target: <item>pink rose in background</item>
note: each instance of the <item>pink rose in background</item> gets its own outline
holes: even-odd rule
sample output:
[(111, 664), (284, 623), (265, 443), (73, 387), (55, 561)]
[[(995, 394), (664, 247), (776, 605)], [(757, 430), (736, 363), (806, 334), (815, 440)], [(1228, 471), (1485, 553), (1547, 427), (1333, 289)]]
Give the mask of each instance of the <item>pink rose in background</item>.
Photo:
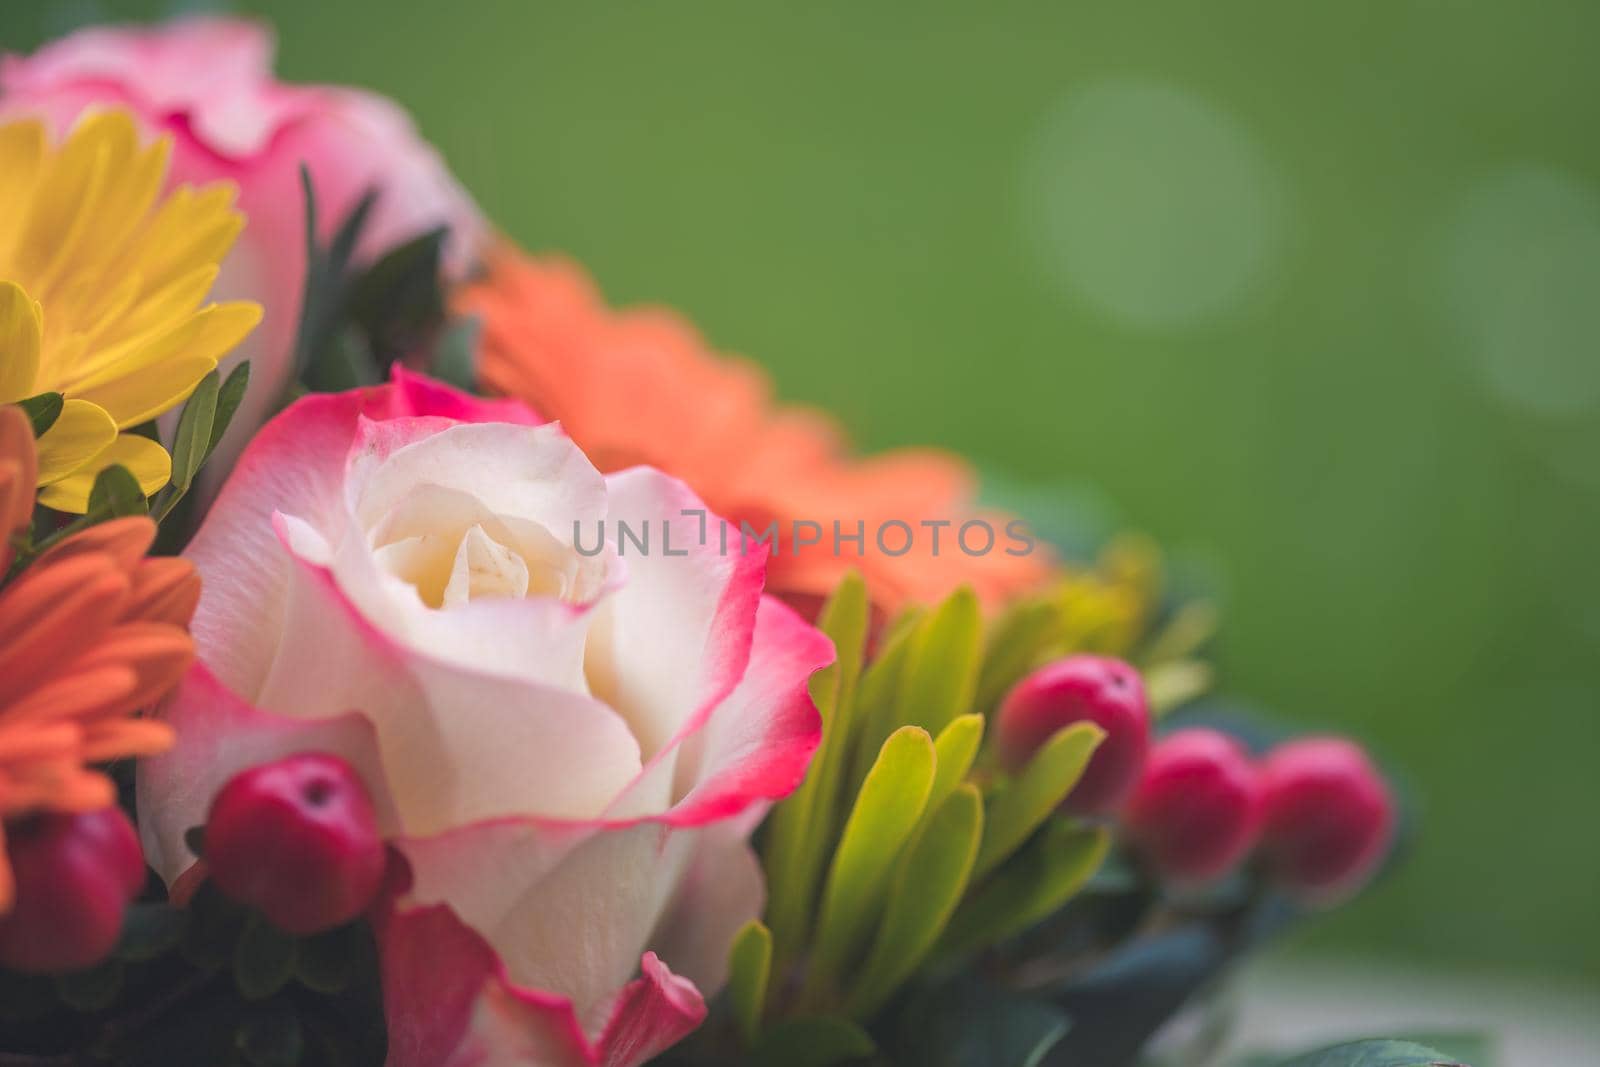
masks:
[(151, 134), (170, 134), (174, 140), (169, 179), (175, 185), (228, 180), (235, 183), (247, 226), (224, 265), (215, 292), (218, 299), (248, 298), (262, 303), (266, 313), (261, 325), (224, 365), (225, 370), (244, 358), (252, 362), (253, 385), (209, 474), (221, 476), (287, 384), (305, 271), (303, 196), (298, 172), (302, 163), (310, 169), (318, 199), (319, 225), (325, 238), (368, 188), (381, 192), (357, 255), (365, 259), (441, 224), (451, 227), (446, 263), (456, 274), (466, 271), (482, 242), (486, 228), (471, 200), (397, 104), (375, 94), (351, 88), (279, 83), (272, 74), (274, 43), (269, 29), (252, 21), (197, 16), (152, 27), (94, 27), (80, 31), (25, 56), (0, 57), (0, 115), (38, 114), (64, 133), (88, 107), (118, 105), (133, 111)]
[[(182, 836), (236, 771), (297, 751), (328, 751), (349, 760), (371, 790), (383, 832), (406, 862), (376, 921), (390, 1031), (390, 1067), (504, 1064), (631, 1067), (677, 1041), (704, 1018), (704, 999), (722, 983), (732, 935), (762, 909), (764, 885), (746, 834), (769, 802), (797, 786), (821, 733), (807, 678), (832, 660), (831, 643), (782, 603), (763, 594), (765, 546), (722, 551), (721, 527), (685, 485), (648, 467), (602, 476), (555, 424), (542, 425), (515, 401), (480, 401), (401, 370), (389, 386), (302, 399), (268, 424), (248, 447), (187, 552), (205, 583), (192, 628), (200, 661), (164, 712), (179, 736), (173, 751), (140, 766), (138, 802), (148, 859), (171, 883), (196, 861)], [(617, 538), (617, 521), (648, 532), (648, 550)]]

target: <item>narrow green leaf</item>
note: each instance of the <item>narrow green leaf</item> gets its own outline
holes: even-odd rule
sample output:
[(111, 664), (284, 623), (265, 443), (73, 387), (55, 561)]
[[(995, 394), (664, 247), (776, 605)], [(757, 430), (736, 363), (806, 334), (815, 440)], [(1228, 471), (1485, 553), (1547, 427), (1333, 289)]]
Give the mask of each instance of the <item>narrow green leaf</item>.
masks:
[(846, 1003), (853, 1018), (870, 1018), (915, 970), (939, 938), (966, 889), (982, 835), (983, 805), (976, 786), (961, 783), (931, 816), (897, 866), (886, 912), (869, 956), (854, 981)]
[(969, 713), (956, 718), (941, 731), (935, 740), (936, 758), (935, 778), (931, 789), (924, 821), (940, 809), (944, 802), (965, 779), (974, 762), (983, 737), (985, 720), (981, 714)]
[(1466, 1067), (1456, 1060), (1431, 1048), (1409, 1042), (1386, 1040), (1367, 1040), (1337, 1046), (1305, 1055), (1284, 1063), (1281, 1067)]
[(1104, 736), (1104, 731), (1093, 723), (1083, 722), (1062, 729), (1040, 748), (1018, 776), (998, 789), (989, 800), (987, 828), (977, 863), (976, 878), (986, 874), (1017, 850), (1059, 805), (1082, 775), (1094, 751)]
[(1160, 717), (1200, 696), (1210, 688), (1213, 674), (1210, 665), (1198, 660), (1177, 660), (1145, 668), (1142, 673), (1149, 704), (1153, 715)]
[(231, 370), (220, 387), (212, 428), (205, 454), (207, 458), (213, 453), (223, 437), (248, 389), (251, 371), (249, 361), (243, 361)]
[(35, 438), (40, 437), (51, 428), (59, 417), (64, 407), (64, 396), (58, 392), (44, 392), (17, 402), (30, 420)]
[(961, 588), (940, 604), (931, 617), (919, 626), (911, 645), (896, 691), (896, 726), (917, 725), (936, 735), (958, 715), (971, 710), (980, 660), (981, 620), (977, 598), (970, 588)]
[(878, 655), (863, 671), (859, 685), (855, 715), (856, 722), (850, 772), (845, 785), (845, 794), (850, 795), (857, 790), (888, 736), (895, 729), (894, 717), (896, 710), (895, 696), (914, 634), (923, 617), (923, 608), (913, 606), (901, 614), (890, 628), (880, 644)]
[(987, 640), (975, 700), (975, 708), (985, 712), (995, 709), (1013, 685), (1038, 665), (1045, 651), (1058, 637), (1062, 628), (1061, 610), (1052, 599), (1025, 600), (1009, 608), (994, 624)]
[(172, 469), (170, 482), (179, 495), (188, 491), (209, 450), (217, 407), (221, 379), (218, 370), (212, 370), (199, 383), (184, 406), (180, 415), (172, 451)]
[(482, 323), (478, 317), (469, 315), (456, 318), (446, 324), (436, 344), (430, 370), (434, 377), (464, 390), (471, 390), (477, 387), (476, 356)]
[(876, 1045), (868, 1034), (854, 1023), (839, 1017), (806, 1017), (784, 1021), (768, 1029), (762, 1040), (750, 1057), (750, 1062), (757, 1067), (831, 1067), (868, 1058), (876, 1053)]
[(118, 463), (100, 471), (91, 487), (86, 515), (93, 517), (91, 521), (98, 522), (125, 516), (146, 514), (148, 510), (147, 500), (138, 482), (127, 468)]
[(1110, 848), (1110, 834), (1103, 828), (1080, 826), (1062, 818), (1052, 821), (1025, 849), (966, 897), (950, 921), (939, 949), (956, 955), (984, 948), (1022, 931), (1056, 912), (1084, 887), (1104, 860)]
[(754, 1045), (760, 1033), (761, 1015), (766, 998), (771, 969), (773, 944), (771, 932), (758, 920), (751, 920), (744, 925), (735, 937), (730, 954), (728, 990), (736, 1024), (747, 1048)]
[(822, 740), (807, 776), (793, 794), (776, 808), (768, 827), (764, 851), (769, 891), (768, 916), (780, 965), (795, 955), (809, 932), (821, 874), (835, 841), (842, 803), (841, 789), (855, 721), (856, 690), (861, 668), (870, 609), (864, 581), (853, 572), (843, 579), (819, 615), (818, 627), (834, 641), (837, 659), (833, 665), (812, 678), (811, 692), (822, 720)]
[(866, 936), (881, 911), (889, 878), (897, 857), (922, 814), (934, 776), (935, 749), (931, 737), (919, 727), (903, 727), (886, 740), (855, 801), (828, 874), (806, 990), (813, 995), (831, 989), (866, 941)]

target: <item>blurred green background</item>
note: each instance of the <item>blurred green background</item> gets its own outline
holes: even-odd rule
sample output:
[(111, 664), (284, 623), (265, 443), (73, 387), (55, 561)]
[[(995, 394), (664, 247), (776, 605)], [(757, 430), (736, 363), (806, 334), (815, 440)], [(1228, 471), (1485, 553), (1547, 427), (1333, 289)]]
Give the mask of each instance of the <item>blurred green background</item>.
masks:
[[(836, 410), (865, 447), (932, 441), (968, 452), (986, 467), (1043, 487), (1091, 481), (1121, 514), (1209, 572), (1226, 602), (1222, 660), (1228, 687), (1297, 720), (1360, 733), (1413, 775), (1426, 831), (1404, 874), (1320, 926), (1313, 945), (1437, 963), (1600, 979), (1600, 569), (1590, 555), (1600, 541), (1600, 64), (1600, 6), (1588, 0), (1446, 4), (1435, 2), (1069, 4), (344, 2), (237, 4), (277, 22), (284, 77), (365, 84), (402, 100), (496, 222), (530, 248), (567, 250), (589, 265), (616, 301), (664, 301), (687, 311), (719, 346), (766, 362), (785, 396)], [(94, 19), (163, 14), (171, 3), (7, 1), (0, 9), (0, 42), (17, 50)]]

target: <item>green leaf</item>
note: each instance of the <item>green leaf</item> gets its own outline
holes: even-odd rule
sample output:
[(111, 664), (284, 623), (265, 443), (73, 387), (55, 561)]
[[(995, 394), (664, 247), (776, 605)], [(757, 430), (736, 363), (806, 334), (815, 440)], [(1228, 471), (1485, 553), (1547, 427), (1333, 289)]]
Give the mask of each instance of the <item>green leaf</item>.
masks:
[(30, 420), (35, 438), (42, 437), (54, 424), (59, 417), (64, 407), (64, 396), (58, 392), (44, 392), (17, 402)]
[(888, 737), (862, 786), (849, 817), (828, 874), (806, 990), (810, 995), (831, 988), (866, 940), (866, 936), (882, 908), (885, 892), (896, 859), (922, 814), (934, 775), (935, 748), (925, 729), (905, 726)]
[(91, 488), (86, 515), (92, 517), (90, 522), (98, 522), (125, 516), (147, 514), (148, 502), (138, 482), (127, 468), (119, 464), (115, 464), (100, 471)]
[(55, 981), (57, 995), (61, 1001), (79, 1012), (90, 1013), (102, 1011), (116, 1002), (124, 987), (124, 967), (120, 960), (113, 958), (91, 969), (59, 976)]
[(220, 389), (221, 378), (218, 370), (212, 370), (199, 383), (184, 406), (180, 415), (172, 451), (171, 484), (180, 495), (188, 490), (209, 451)]
[(341, 993), (348, 987), (355, 975), (356, 960), (360, 957), (359, 928), (353, 925), (346, 925), (300, 941), (295, 956), (294, 976), (300, 983), (317, 992), (330, 995)]
[(419, 235), (387, 251), (352, 284), (349, 300), (349, 314), (363, 327), (382, 368), (386, 367), (435, 328), (444, 320), (445, 303), (440, 284), (440, 260), (448, 229), (441, 227)]
[(205, 454), (207, 459), (213, 453), (223, 437), (248, 389), (251, 371), (249, 361), (243, 361), (233, 368), (220, 387), (212, 427)]
[(736, 1024), (746, 1046), (752, 1046), (759, 1035), (763, 1006), (766, 999), (771, 967), (773, 946), (771, 932), (758, 920), (750, 920), (740, 930), (734, 940), (730, 954), (728, 990)]
[(1061, 1009), (969, 976), (914, 999), (902, 1015), (895, 1049), (891, 1049), (895, 1063), (920, 1067), (1038, 1067), (1069, 1030), (1069, 1021)]
[(866, 1032), (850, 1021), (835, 1017), (808, 1017), (787, 1020), (770, 1027), (749, 1059), (757, 1067), (826, 1067), (864, 1059), (876, 1053), (876, 1045)]
[(820, 614), (817, 626), (835, 643), (836, 663), (813, 677), (811, 691), (822, 720), (822, 740), (806, 778), (790, 797), (777, 807), (768, 826), (764, 853), (769, 891), (767, 914), (780, 965), (797, 953), (809, 930), (821, 875), (834, 842), (842, 803), (841, 790), (855, 721), (856, 689), (862, 663), (870, 607), (863, 579), (853, 572), (842, 580)]
[(981, 620), (977, 598), (970, 588), (962, 588), (947, 598), (915, 632), (896, 691), (896, 726), (918, 725), (937, 735), (958, 715), (971, 710), (980, 660)]
[(279, 991), (294, 976), (298, 946), (293, 937), (257, 916), (247, 926), (235, 949), (233, 967), (235, 983), (241, 994), (246, 1000), (263, 1000)]
[(136, 903), (130, 906), (125, 915), (121, 937), (116, 950), (117, 957), (125, 961), (140, 962), (154, 959), (177, 947), (183, 937), (187, 922), (186, 913), (163, 901)]
[(1061, 818), (1053, 821), (1008, 863), (966, 897), (952, 918), (939, 948), (946, 953), (959, 954), (975, 951), (1017, 934), (1055, 913), (1086, 885), (1107, 856), (1111, 841), (1109, 832), (1102, 828), (1080, 826)]
[(476, 356), (482, 325), (478, 316), (467, 315), (459, 317), (447, 323), (436, 344), (430, 367), (431, 374), (440, 380), (464, 390), (471, 391), (477, 387)]
[(940, 936), (965, 891), (975, 861), (983, 825), (983, 806), (977, 787), (962, 783), (933, 813), (897, 866), (886, 912), (868, 959), (856, 976), (846, 1002), (853, 1018), (870, 1018), (919, 966)]
[(1344, 1044), (1305, 1055), (1286, 1062), (1281, 1067), (1464, 1067), (1460, 1062), (1436, 1050), (1410, 1042), (1387, 1040), (1368, 1040)]
[(301, 1062), (305, 1046), (304, 1031), (299, 1018), (287, 1003), (274, 1002), (257, 1009), (242, 1022), (235, 1034), (234, 1044), (244, 1061), (252, 1067), (294, 1067)]
[(332, 332), (313, 362), (306, 370), (303, 382), (314, 392), (337, 392), (380, 383), (384, 376), (383, 370), (373, 356), (361, 332), (352, 326)]
[(931, 788), (924, 823), (940, 810), (945, 801), (965, 779), (974, 762), (983, 737), (985, 721), (981, 714), (969, 713), (956, 718), (939, 733), (935, 741), (936, 759), (935, 779)]
[(845, 791), (847, 795), (857, 790), (888, 736), (895, 728), (896, 692), (917, 628), (923, 617), (923, 609), (913, 606), (905, 611), (888, 630), (880, 645), (878, 656), (863, 670), (858, 691), (850, 774), (846, 781)]
[(992, 870), (1020, 847), (1059, 805), (1082, 775), (1095, 749), (1105, 735), (1102, 729), (1091, 723), (1081, 722), (1060, 730), (1041, 747), (1018, 776), (998, 789), (989, 801), (987, 828), (978, 859), (975, 877), (980, 877)]
[(1007, 610), (993, 625), (987, 641), (976, 694), (976, 708), (985, 712), (996, 708), (1013, 685), (1038, 665), (1043, 654), (1058, 637), (1063, 626), (1059, 608), (1051, 598), (1020, 602)]

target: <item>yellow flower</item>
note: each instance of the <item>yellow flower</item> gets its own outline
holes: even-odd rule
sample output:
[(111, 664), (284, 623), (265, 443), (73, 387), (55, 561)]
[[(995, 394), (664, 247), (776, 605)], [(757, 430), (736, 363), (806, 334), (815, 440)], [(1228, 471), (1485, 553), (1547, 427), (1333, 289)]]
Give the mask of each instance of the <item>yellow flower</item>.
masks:
[(128, 466), (148, 494), (159, 490), (169, 478), (171, 459), (160, 444), (127, 431), (181, 404), (205, 375), (258, 323), (262, 309), (250, 301), (201, 305), (244, 221), (229, 183), (180, 188), (162, 198), (171, 139), (141, 147), (135, 123), (124, 111), (103, 111), (86, 115), (59, 146), (51, 144), (41, 123), (29, 120), (0, 124), (0, 405), (50, 391), (66, 397), (60, 416), (38, 442), (39, 500), (58, 510), (83, 512), (96, 473), (113, 464)]

